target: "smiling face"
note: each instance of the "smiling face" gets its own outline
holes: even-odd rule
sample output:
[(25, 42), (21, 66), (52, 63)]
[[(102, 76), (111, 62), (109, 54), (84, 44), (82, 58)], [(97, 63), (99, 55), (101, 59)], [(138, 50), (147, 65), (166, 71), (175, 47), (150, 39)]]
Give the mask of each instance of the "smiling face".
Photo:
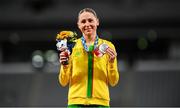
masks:
[(96, 17), (90, 12), (85, 12), (87, 11), (84, 12), (79, 15), (78, 22), (77, 23), (79, 28), (85, 37), (86, 36), (96, 36), (96, 33), (97, 27), (99, 24), (99, 19), (98, 21), (97, 17)]

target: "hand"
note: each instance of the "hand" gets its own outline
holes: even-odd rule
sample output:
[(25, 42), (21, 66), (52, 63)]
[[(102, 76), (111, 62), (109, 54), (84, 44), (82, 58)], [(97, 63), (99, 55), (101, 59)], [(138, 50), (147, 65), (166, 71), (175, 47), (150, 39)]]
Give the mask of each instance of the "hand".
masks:
[(115, 62), (114, 61), (117, 56), (117, 55), (116, 51), (109, 47), (108, 47), (106, 51), (106, 52), (109, 56), (110, 57), (109, 61), (111, 62)]
[(59, 51), (63, 52), (67, 50), (69, 48), (65, 47), (61, 47), (60, 46)]
[(59, 55), (60, 57), (59, 62), (64, 65), (67, 65), (68, 63), (70, 52), (67, 50), (62, 51)]

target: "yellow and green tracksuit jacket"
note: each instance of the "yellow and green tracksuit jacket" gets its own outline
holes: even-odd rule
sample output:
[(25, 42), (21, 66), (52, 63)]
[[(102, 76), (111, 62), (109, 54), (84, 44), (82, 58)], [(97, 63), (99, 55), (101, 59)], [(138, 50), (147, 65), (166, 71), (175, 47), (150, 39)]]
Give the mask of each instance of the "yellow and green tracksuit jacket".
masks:
[[(59, 76), (59, 81), (62, 86), (66, 86), (69, 82), (68, 104), (68, 105), (77, 104), (89, 105), (93, 104), (100, 105), (109, 106), (110, 97), (109, 96), (109, 90), (108, 85), (114, 86), (118, 83), (119, 77), (119, 75), (117, 65), (117, 57), (114, 62), (115, 63), (110, 63), (108, 54), (103, 55), (102, 57), (98, 57), (94, 54), (93, 53), (92, 60), (92, 66), (89, 66), (88, 61), (88, 52), (85, 51), (83, 45), (81, 41), (81, 39), (78, 39), (72, 51), (72, 53), (69, 60), (69, 64), (65, 66), (61, 65)], [(114, 45), (110, 42), (99, 38), (98, 43), (98, 45), (104, 43), (108, 44), (108, 46), (115, 50), (115, 49)]]

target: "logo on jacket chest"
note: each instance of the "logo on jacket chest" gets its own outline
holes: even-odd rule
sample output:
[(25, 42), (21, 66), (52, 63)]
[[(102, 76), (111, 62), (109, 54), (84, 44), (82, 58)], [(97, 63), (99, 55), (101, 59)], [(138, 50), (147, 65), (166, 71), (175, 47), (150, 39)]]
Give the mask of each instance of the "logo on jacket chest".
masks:
[(76, 52), (75, 53), (75, 57), (78, 57), (82, 54), (78, 51)]

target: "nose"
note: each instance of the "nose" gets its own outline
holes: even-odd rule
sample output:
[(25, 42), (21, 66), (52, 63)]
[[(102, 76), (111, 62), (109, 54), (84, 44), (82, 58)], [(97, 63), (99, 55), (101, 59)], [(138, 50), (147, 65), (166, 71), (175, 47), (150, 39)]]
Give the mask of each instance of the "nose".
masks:
[(88, 21), (86, 21), (85, 26), (88, 26), (86, 27), (90, 26), (90, 23)]

